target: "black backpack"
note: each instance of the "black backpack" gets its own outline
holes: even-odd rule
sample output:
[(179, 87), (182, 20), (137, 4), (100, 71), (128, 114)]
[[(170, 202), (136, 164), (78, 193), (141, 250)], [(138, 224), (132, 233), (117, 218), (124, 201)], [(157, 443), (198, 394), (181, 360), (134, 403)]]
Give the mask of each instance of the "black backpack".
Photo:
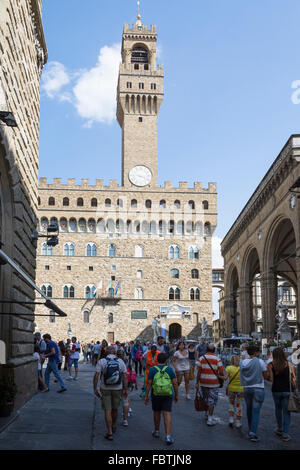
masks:
[(122, 379), (121, 375), (120, 366), (119, 362), (117, 358), (106, 358), (107, 364), (106, 368), (104, 372), (104, 384), (108, 386), (111, 385), (117, 385), (121, 384)]

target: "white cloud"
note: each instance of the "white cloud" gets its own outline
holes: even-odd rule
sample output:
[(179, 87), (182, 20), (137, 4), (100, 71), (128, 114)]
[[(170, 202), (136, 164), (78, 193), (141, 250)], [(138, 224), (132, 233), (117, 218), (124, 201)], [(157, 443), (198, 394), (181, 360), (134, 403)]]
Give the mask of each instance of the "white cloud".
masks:
[(223, 268), (224, 266), (224, 260), (221, 254), (221, 245), (222, 239), (218, 237), (212, 237), (212, 267), (215, 268)]
[(95, 67), (82, 73), (73, 89), (75, 100), (75, 106), (79, 115), (87, 120), (86, 127), (90, 127), (94, 121), (101, 122), (110, 123), (115, 119), (116, 97), (116, 93), (118, 74), (118, 68), (121, 60), (120, 49), (120, 44), (116, 44), (110, 47), (106, 46), (101, 48), (97, 63)]
[(70, 78), (66, 70), (64, 65), (58, 62), (52, 60), (47, 66), (42, 76), (42, 80), (41, 87), (46, 93), (49, 98), (59, 97), (59, 93), (64, 86), (70, 83)]
[(84, 127), (90, 128), (94, 122), (111, 123), (115, 118), (117, 81), (119, 65), (121, 61), (121, 44), (115, 44), (111, 46), (105, 46), (100, 49), (99, 56), (96, 65), (88, 70), (84, 70), (80, 69), (67, 72), (65, 66), (58, 62), (50, 62), (44, 72), (42, 78), (42, 88), (50, 99), (57, 99), (62, 102), (69, 102), (74, 106), (79, 116), (85, 120)]

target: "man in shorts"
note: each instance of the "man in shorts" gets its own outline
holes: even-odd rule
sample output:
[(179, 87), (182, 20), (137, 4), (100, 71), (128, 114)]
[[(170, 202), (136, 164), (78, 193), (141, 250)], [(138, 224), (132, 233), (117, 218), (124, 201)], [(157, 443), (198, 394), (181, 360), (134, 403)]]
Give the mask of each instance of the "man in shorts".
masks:
[(69, 372), (69, 376), (67, 380), (71, 380), (73, 379), (72, 374), (72, 365), (74, 364), (75, 371), (75, 375), (74, 380), (78, 380), (78, 363), (80, 356), (80, 345), (81, 344), (77, 343), (77, 339), (76, 337), (72, 337), (72, 341), (70, 351), (70, 357), (68, 365)]
[(211, 342), (207, 347), (207, 352), (203, 356), (199, 358), (198, 367), (198, 372), (196, 382), (196, 390), (200, 392), (200, 386), (203, 398), (207, 406), (208, 410), (205, 415), (206, 422), (208, 426), (212, 426), (218, 423), (213, 417), (214, 410), (218, 401), (218, 394), (220, 386), (220, 380), (225, 380), (226, 378), (224, 369), (221, 361), (218, 356), (215, 355), (215, 345)]
[[(116, 356), (114, 346), (108, 346), (106, 349), (106, 358), (100, 359), (97, 364), (93, 382), (94, 386), (94, 393), (97, 397), (102, 399), (102, 408), (105, 414), (105, 419), (107, 428), (107, 432), (105, 438), (112, 441), (113, 439), (113, 434), (116, 430), (116, 426), (118, 415), (118, 409), (123, 395), (125, 401), (128, 397), (128, 390), (127, 369), (124, 361)], [(107, 385), (105, 382), (106, 373), (109, 367), (109, 362), (111, 361), (118, 362), (119, 366), (120, 383)], [(101, 378), (100, 389), (101, 395), (97, 388), (99, 374)]]
[[(171, 434), (172, 417), (171, 415), (173, 398), (176, 404), (178, 401), (178, 386), (175, 372), (171, 367), (167, 366), (168, 354), (164, 353), (160, 353), (157, 357), (158, 365), (151, 368), (148, 375), (147, 386), (145, 396), (145, 404), (149, 404), (149, 392), (152, 387), (151, 397), (152, 401), (152, 407), (154, 418), (154, 424), (155, 428), (152, 434), (154, 438), (159, 438), (160, 436), (159, 428), (160, 430), (161, 413), (163, 413), (167, 445), (173, 444), (174, 440)], [(161, 374), (158, 369), (163, 370), (168, 375), (172, 385), (171, 395), (160, 396), (155, 395), (152, 386), (156, 374)]]

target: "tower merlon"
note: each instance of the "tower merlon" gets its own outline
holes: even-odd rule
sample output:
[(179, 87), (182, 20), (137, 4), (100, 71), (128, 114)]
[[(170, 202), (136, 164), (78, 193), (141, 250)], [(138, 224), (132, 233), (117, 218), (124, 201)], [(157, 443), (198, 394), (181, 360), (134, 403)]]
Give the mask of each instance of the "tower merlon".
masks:
[(140, 33), (147, 34), (156, 34), (156, 25), (150, 25), (150, 27), (148, 30), (148, 26), (147, 24), (143, 24), (140, 26), (136, 24), (131, 25), (129, 24), (124, 24), (123, 33), (123, 34), (128, 33), (133, 33), (142, 34)]

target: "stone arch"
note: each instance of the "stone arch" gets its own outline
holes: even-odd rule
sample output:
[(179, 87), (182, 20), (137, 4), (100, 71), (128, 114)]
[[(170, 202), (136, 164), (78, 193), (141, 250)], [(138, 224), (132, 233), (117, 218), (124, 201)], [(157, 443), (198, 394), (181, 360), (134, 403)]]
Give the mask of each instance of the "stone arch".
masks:
[(288, 277), (287, 280), (293, 284), (296, 289), (297, 285), (297, 274), (295, 261), (296, 249), (296, 231), (292, 220), (284, 215), (280, 215), (273, 221), (267, 234), (263, 255), (263, 264), (264, 272), (275, 271), (283, 275), (282, 277)]
[[(276, 324), (276, 308), (278, 300), (278, 281), (282, 279), (290, 283), (295, 292), (297, 304), (299, 307), (299, 299), (297, 286), (298, 282), (297, 272), (299, 269), (299, 262), (297, 258), (296, 248), (298, 245), (297, 234), (292, 219), (283, 214), (281, 214), (274, 219), (268, 231), (264, 247), (263, 256), (263, 265), (264, 269), (263, 278), (263, 314), (264, 318), (263, 329), (266, 336), (273, 336), (277, 329)], [(298, 313), (297, 326), (299, 331), (299, 310), (297, 307)]]
[(133, 94), (131, 97), (131, 113), (133, 113), (134, 115), (135, 111), (135, 98)]
[(140, 95), (138, 95), (136, 101), (136, 106), (138, 115), (139, 114), (141, 113), (141, 100)]
[(255, 331), (261, 331), (262, 327), (262, 315), (261, 292), (261, 261), (258, 249), (253, 245), (249, 245), (246, 250), (242, 261), (241, 274), (241, 287), (240, 291), (241, 301), (241, 318), (242, 330), (250, 334)]
[(238, 318), (238, 293), (240, 284), (239, 277), (238, 269), (236, 265), (232, 263), (229, 268), (227, 272), (227, 277), (225, 289), (226, 294), (225, 301), (225, 312), (226, 332), (228, 335), (232, 333), (237, 334), (238, 324), (237, 326)]
[(182, 327), (180, 323), (171, 323), (169, 326), (169, 339), (170, 341), (182, 338)]

